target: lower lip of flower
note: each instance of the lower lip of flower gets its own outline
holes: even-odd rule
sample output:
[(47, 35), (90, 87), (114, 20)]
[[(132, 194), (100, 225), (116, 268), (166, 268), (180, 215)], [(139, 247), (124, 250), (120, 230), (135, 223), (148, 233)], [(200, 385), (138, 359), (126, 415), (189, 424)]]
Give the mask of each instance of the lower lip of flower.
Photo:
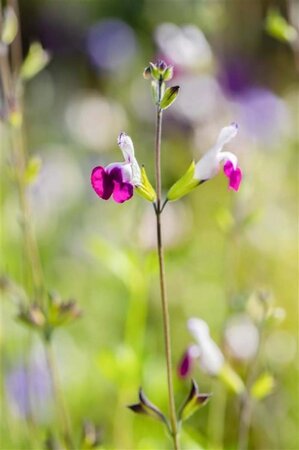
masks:
[(232, 190), (238, 191), (242, 180), (242, 172), (240, 168), (238, 166), (235, 170), (231, 161), (227, 161), (224, 165), (224, 173), (229, 179), (229, 189), (234, 189)]
[(133, 196), (134, 186), (129, 182), (124, 182), (122, 172), (120, 167), (114, 167), (112, 170), (108, 171), (103, 167), (99, 166), (94, 168), (91, 174), (91, 183), (94, 190), (99, 197), (107, 201), (112, 195), (115, 202), (122, 203), (128, 200)]

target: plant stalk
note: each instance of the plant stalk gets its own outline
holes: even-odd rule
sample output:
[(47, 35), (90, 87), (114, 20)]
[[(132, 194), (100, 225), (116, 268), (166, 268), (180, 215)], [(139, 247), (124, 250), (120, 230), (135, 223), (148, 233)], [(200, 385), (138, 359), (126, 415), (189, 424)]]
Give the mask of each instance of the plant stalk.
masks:
[[(34, 293), (33, 301), (40, 304), (42, 307), (45, 306), (45, 296), (46, 291), (39, 251), (32, 221), (32, 216), (27, 194), (27, 187), (25, 181), (25, 173), (27, 162), (26, 142), (23, 122), (21, 125), (16, 127), (11, 127), (10, 135), (15, 176), (19, 199), (22, 221), (22, 231), (25, 249), (25, 255), (27, 259), (29, 268), (31, 281)], [(18, 20), (19, 27), (17, 36), (10, 46), (11, 66), (9, 57), (8, 48), (0, 54), (0, 75), (5, 107), (5, 116), (8, 117), (10, 113), (10, 109), (12, 104), (18, 108), (23, 119), (23, 103), (22, 92), (17, 97), (17, 78), (22, 62), (22, 55), (21, 32), (18, 0), (9, 0), (8, 4), (13, 8)], [(60, 415), (65, 442), (68, 449), (72, 449), (70, 425), (69, 419), (60, 389), (53, 356), (50, 342), (45, 342), (45, 349), (49, 372), (51, 379), (58, 417)], [(2, 9), (0, 3), (0, 31), (2, 23)]]
[(171, 342), (169, 313), (165, 279), (165, 272), (164, 253), (162, 237), (161, 220), (161, 215), (162, 211), (161, 206), (161, 141), (162, 119), (162, 111), (159, 104), (161, 99), (161, 83), (160, 81), (158, 87), (159, 91), (158, 94), (159, 102), (157, 106), (156, 127), (155, 157), (156, 179), (156, 192), (157, 196), (155, 212), (156, 216), (157, 244), (157, 249), (159, 264), (159, 269), (160, 287), (162, 307), (165, 352), (167, 372), (168, 395), (169, 405), (169, 413), (174, 449), (179, 450), (179, 440), (174, 395), (172, 372)]
[(45, 351), (49, 373), (51, 378), (53, 394), (57, 411), (57, 416), (60, 418), (63, 436), (65, 442), (66, 448), (70, 450), (74, 448), (72, 441), (69, 417), (67, 413), (63, 397), (61, 393), (58, 373), (54, 356), (52, 346), (51, 339), (45, 341)]

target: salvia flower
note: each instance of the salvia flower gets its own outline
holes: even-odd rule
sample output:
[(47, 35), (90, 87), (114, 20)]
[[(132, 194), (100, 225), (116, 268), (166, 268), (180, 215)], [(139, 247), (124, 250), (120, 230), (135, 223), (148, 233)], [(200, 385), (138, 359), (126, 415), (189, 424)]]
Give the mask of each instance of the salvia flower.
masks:
[(98, 166), (93, 169), (91, 175), (91, 183), (94, 190), (99, 197), (107, 201), (112, 196), (115, 202), (122, 203), (128, 200), (133, 196), (134, 188), (141, 185), (141, 171), (135, 156), (133, 143), (130, 137), (124, 133), (120, 133), (118, 140), (118, 144), (123, 154), (124, 160), (125, 161), (108, 164), (106, 167)]
[(229, 188), (238, 191), (242, 178), (242, 171), (238, 165), (238, 161), (236, 155), (227, 151), (223, 151), (223, 147), (232, 139), (237, 135), (238, 129), (238, 125), (235, 123), (232, 124), (222, 129), (215, 144), (196, 164), (193, 162), (187, 171), (170, 189), (167, 195), (168, 200), (173, 201), (178, 199), (187, 194), (200, 184), (212, 178), (217, 175), (220, 169), (221, 163), (223, 163), (223, 168), (224, 174), (229, 178)]
[(224, 364), (224, 358), (222, 352), (210, 336), (208, 325), (203, 320), (196, 318), (190, 318), (187, 325), (196, 342), (196, 344), (189, 347), (183, 357), (179, 367), (179, 374), (181, 377), (185, 377), (189, 375), (194, 361), (198, 361), (203, 371), (211, 375), (218, 375)]
[(196, 342), (196, 344), (191, 345), (184, 354), (178, 368), (178, 373), (180, 377), (184, 378), (191, 374), (194, 363), (198, 362), (201, 370), (211, 376), (215, 376), (222, 380), (222, 382), (234, 392), (240, 395), (244, 390), (244, 383), (236, 372), (229, 366), (225, 360), (221, 350), (210, 336), (209, 328), (206, 322), (198, 318), (192, 318), (188, 320), (187, 326), (190, 332), (193, 336)]

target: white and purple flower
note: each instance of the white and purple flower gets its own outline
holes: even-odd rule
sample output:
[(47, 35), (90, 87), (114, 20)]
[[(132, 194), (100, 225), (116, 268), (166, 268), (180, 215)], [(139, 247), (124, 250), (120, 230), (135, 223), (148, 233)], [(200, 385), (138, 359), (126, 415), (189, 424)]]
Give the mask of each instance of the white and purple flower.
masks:
[(236, 155), (227, 151), (223, 151), (224, 144), (226, 144), (237, 135), (238, 129), (238, 125), (235, 123), (232, 124), (222, 129), (215, 144), (196, 164), (193, 162), (187, 171), (170, 189), (167, 195), (167, 200), (172, 201), (177, 200), (190, 192), (200, 184), (212, 178), (217, 175), (220, 169), (221, 163), (223, 163), (224, 174), (229, 178), (229, 188), (238, 191), (242, 180), (242, 171), (238, 165), (238, 161)]
[(238, 125), (235, 123), (230, 124), (232, 125), (223, 128), (218, 137), (216, 144), (199, 160), (195, 166), (195, 171), (194, 176), (200, 183), (207, 180), (218, 174), (222, 161), (224, 164), (223, 169), (225, 174), (229, 179), (229, 188), (238, 191), (242, 178), (242, 174), (241, 170), (238, 166), (238, 161), (236, 156), (232, 152), (223, 151), (224, 144), (226, 144), (237, 135), (238, 129)]
[(98, 166), (93, 169), (91, 175), (91, 183), (94, 190), (99, 197), (107, 201), (112, 196), (115, 202), (122, 203), (128, 200), (133, 196), (134, 188), (141, 185), (141, 171), (134, 154), (134, 148), (133, 143), (130, 137), (124, 133), (120, 133), (118, 140), (118, 144), (124, 156), (124, 162), (118, 162), (109, 164), (106, 167)]
[(183, 378), (189, 375), (192, 369), (194, 361), (198, 361), (203, 371), (211, 375), (218, 375), (224, 365), (224, 356), (219, 348), (210, 336), (209, 328), (206, 322), (197, 318), (192, 318), (188, 320), (188, 328), (196, 341), (196, 344), (191, 345), (184, 354), (178, 369), (179, 375)]

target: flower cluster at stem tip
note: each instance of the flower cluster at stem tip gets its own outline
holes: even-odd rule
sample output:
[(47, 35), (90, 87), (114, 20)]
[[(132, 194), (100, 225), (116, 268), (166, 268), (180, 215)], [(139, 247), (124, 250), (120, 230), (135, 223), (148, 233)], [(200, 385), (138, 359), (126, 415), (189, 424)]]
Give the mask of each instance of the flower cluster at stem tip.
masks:
[[(131, 137), (122, 132), (118, 138), (118, 144), (123, 154), (124, 161), (111, 163), (104, 167), (98, 166), (93, 169), (91, 175), (91, 185), (98, 196), (105, 201), (112, 197), (115, 202), (122, 203), (132, 198), (135, 190), (148, 201), (155, 202), (156, 194), (148, 179), (144, 167), (140, 168), (135, 155), (133, 143)], [(196, 164), (193, 162), (185, 173), (169, 190), (167, 194), (167, 201), (175, 201), (186, 195), (199, 185), (216, 176), (222, 163), (224, 173), (229, 180), (229, 188), (238, 192), (242, 179), (242, 173), (236, 155), (228, 151), (223, 151), (223, 147), (238, 134), (238, 126), (235, 122), (221, 130), (214, 146), (204, 154)], [(144, 71), (144, 78), (151, 79), (155, 87), (159, 80), (162, 85), (173, 77), (173, 67), (166, 65), (162, 60), (156, 64), (151, 63)], [(167, 109), (175, 101), (180, 87), (175, 86), (166, 89), (162, 97), (154, 101), (159, 109)]]

